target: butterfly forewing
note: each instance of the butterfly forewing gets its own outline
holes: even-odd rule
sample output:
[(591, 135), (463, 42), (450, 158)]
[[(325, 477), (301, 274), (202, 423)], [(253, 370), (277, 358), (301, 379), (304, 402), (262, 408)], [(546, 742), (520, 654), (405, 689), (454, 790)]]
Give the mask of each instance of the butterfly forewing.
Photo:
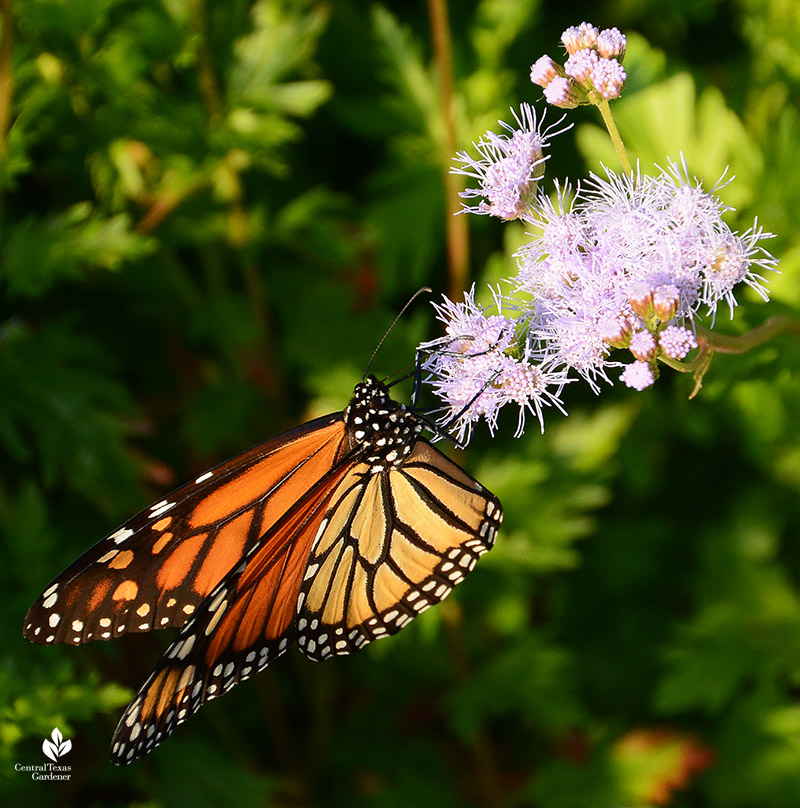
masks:
[(355, 467), (341, 483), (324, 518), (320, 534), (310, 554), (298, 605), (298, 645), (308, 657), (319, 660), (335, 654), (347, 654), (375, 639), (392, 635), (430, 606), (443, 600), (474, 566), (478, 558), (491, 547), (502, 516), (498, 499), (427, 442), (419, 438), (405, 462), (379, 474), (371, 474), (367, 464)]
[(282, 514), (293, 506), (297, 498), (294, 476), (315, 481), (324, 475), (341, 452), (344, 429), (340, 413), (315, 421), (252, 449), (202, 475), (140, 513), (80, 557), (47, 587), (30, 609), (24, 622), (23, 635), (34, 642), (75, 644), (171, 626), (181, 627), (207, 595)]

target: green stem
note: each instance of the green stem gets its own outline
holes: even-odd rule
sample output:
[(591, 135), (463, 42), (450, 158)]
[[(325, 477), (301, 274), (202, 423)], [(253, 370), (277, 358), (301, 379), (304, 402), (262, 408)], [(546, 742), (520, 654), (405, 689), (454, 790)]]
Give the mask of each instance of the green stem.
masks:
[(717, 334), (701, 326), (697, 326), (697, 333), (698, 339), (704, 341), (715, 351), (728, 354), (741, 354), (767, 342), (782, 332), (787, 331), (796, 335), (800, 336), (800, 321), (787, 315), (777, 315), (768, 319), (763, 323), (745, 334), (736, 336)]
[(800, 321), (787, 315), (776, 315), (750, 331), (739, 336), (717, 334), (700, 325), (696, 326), (699, 349), (697, 356), (687, 363), (664, 356), (659, 357), (659, 361), (679, 372), (694, 373), (695, 385), (689, 399), (694, 398), (701, 388), (703, 379), (716, 352), (730, 354), (742, 354), (767, 342), (784, 331), (800, 336)]
[(608, 101), (604, 99), (600, 99), (596, 103), (608, 131), (624, 172), (629, 175), (632, 175), (633, 171), (622, 140), (612, 115)]

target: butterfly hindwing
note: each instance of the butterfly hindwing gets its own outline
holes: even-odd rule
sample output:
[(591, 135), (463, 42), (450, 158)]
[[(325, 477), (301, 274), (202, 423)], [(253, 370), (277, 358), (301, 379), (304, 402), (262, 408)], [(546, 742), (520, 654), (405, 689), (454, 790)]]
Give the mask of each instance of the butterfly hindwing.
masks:
[(281, 515), (294, 504), (293, 479), (299, 472), (314, 481), (326, 472), (340, 452), (344, 431), (340, 414), (317, 420), (249, 450), (204, 474), (137, 515), (85, 553), (52, 582), (30, 608), (23, 625), (23, 636), (37, 643), (77, 643), (109, 639), (122, 634), (183, 625), (212, 590)]
[(499, 500), (426, 441), (419, 439), (403, 464), (374, 474), (366, 463), (351, 470), (337, 489), (309, 558), (298, 604), (297, 642), (306, 655), (316, 660), (351, 652), (373, 640), (392, 635), (428, 607), (443, 600), (493, 544), (502, 516)]

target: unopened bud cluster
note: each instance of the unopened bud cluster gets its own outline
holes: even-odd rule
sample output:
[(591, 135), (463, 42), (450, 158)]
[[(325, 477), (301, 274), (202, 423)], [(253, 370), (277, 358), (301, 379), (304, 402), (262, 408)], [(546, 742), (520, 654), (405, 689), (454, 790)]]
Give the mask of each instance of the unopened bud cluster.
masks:
[(624, 57), (627, 43), (626, 38), (616, 27), (600, 31), (594, 26), (584, 22), (580, 26), (570, 27), (562, 35), (561, 41), (567, 51), (567, 58), (562, 66), (547, 55), (543, 55), (531, 66), (530, 80), (544, 89), (544, 97), (549, 104), (567, 109), (590, 103), (619, 98), (628, 76), (621, 64)]

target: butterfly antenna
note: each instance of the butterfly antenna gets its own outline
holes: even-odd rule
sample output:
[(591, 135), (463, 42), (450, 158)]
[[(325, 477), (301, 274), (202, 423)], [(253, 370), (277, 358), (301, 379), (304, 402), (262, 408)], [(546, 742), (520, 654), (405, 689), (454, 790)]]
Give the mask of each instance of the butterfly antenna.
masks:
[(362, 381), (365, 379), (376, 356), (389, 334), (401, 318), (417, 297), (424, 293), (432, 293), (431, 287), (422, 287), (416, 292), (411, 297), (402, 308), (377, 345), (372, 354), (362, 377)]

